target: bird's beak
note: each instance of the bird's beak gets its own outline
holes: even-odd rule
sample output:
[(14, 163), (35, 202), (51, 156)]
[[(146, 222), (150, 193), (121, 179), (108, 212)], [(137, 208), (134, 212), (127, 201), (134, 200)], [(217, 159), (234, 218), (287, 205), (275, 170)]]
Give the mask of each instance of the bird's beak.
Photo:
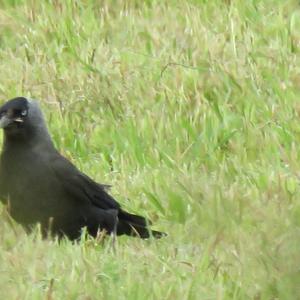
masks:
[(7, 115), (3, 115), (0, 120), (0, 128), (4, 129), (11, 124), (15, 122), (19, 123), (23, 123), (23, 119), (18, 117), (13, 119), (9, 118)]
[(0, 128), (4, 128), (3, 129), (5, 128), (13, 122), (13, 120), (11, 120), (11, 119), (6, 116), (8, 115), (3, 115), (0, 120)]

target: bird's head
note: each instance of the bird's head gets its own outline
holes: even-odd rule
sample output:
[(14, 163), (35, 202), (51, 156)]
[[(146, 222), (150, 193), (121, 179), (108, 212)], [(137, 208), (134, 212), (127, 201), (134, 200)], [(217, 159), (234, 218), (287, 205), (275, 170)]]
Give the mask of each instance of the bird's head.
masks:
[(24, 127), (25, 123), (27, 123), (28, 114), (29, 108), (29, 102), (26, 98), (20, 97), (9, 100), (0, 109), (0, 128), (3, 128), (4, 130), (8, 130), (16, 128), (16, 129)]
[(37, 102), (33, 100), (22, 97), (18, 97), (8, 101), (0, 107), (0, 126), (4, 131), (5, 137), (10, 139), (19, 140), (25, 139), (28, 141), (38, 136), (41, 140), (49, 137), (48, 133), (42, 113)]

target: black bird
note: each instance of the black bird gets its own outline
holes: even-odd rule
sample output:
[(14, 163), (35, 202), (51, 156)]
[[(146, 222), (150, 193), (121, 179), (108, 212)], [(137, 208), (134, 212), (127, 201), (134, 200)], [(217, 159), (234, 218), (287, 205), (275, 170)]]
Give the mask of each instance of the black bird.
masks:
[(86, 227), (88, 233), (95, 237), (100, 230), (119, 235), (123, 234), (145, 238), (152, 236), (158, 238), (165, 234), (148, 229), (150, 222), (143, 217), (126, 212), (114, 198), (107, 193), (105, 185), (98, 184), (86, 175), (81, 172), (69, 161), (56, 150), (46, 126), (43, 115), (36, 101), (22, 97), (18, 97), (8, 101), (0, 109), (0, 128), (4, 129), (3, 147), (0, 159), (0, 195), (1, 201), (7, 204), (9, 212), (15, 221), (23, 225), (29, 231), (35, 224), (40, 223), (43, 235), (46, 236), (50, 233), (59, 237), (67, 236), (71, 240), (78, 239), (81, 235), (82, 228)]

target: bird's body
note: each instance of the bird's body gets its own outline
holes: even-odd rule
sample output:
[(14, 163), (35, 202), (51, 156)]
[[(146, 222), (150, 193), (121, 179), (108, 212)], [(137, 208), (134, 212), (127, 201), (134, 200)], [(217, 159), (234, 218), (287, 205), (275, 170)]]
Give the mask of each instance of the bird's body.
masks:
[[(7, 203), (11, 215), (17, 222), (30, 229), (37, 223), (41, 224), (42, 231), (45, 235), (49, 233), (60, 236), (66, 236), (73, 240), (80, 237), (82, 228), (86, 227), (89, 234), (96, 236), (99, 230), (105, 230), (109, 233), (124, 234), (146, 238), (151, 235), (159, 237), (163, 234), (156, 231), (152, 231), (147, 228), (149, 222), (145, 218), (125, 212), (121, 208), (118, 202), (107, 193), (104, 186), (95, 182), (76, 168), (72, 163), (58, 153), (53, 144), (45, 124), (43, 116), (36, 102), (22, 98), (16, 98), (6, 103), (0, 110), (0, 122), (4, 129), (4, 141), (3, 148), (0, 158), (0, 196), (2, 201)], [(5, 117), (9, 112), (12, 121), (7, 125), (7, 118)], [(23, 119), (19, 116), (23, 112)]]

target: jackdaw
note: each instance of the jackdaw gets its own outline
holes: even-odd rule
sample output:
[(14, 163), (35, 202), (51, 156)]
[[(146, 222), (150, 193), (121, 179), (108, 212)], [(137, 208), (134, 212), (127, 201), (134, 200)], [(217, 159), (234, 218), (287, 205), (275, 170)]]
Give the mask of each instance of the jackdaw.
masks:
[(50, 233), (60, 238), (65, 236), (72, 240), (78, 239), (81, 235), (82, 229), (85, 228), (90, 235), (97, 236), (99, 230), (104, 230), (108, 233), (123, 235), (137, 236), (142, 238), (155, 237), (160, 238), (164, 233), (148, 229), (150, 222), (141, 216), (129, 213), (123, 210), (118, 202), (107, 193), (105, 185), (97, 183), (79, 170), (56, 150), (46, 126), (45, 120), (37, 102), (23, 97), (18, 97), (8, 101), (0, 109), (0, 126), (4, 131), (3, 147), (0, 159), (0, 198), (8, 207), (8, 211), (14, 220), (23, 225), (26, 229), (31, 230), (35, 224), (40, 223), (43, 236), (47, 236)]

